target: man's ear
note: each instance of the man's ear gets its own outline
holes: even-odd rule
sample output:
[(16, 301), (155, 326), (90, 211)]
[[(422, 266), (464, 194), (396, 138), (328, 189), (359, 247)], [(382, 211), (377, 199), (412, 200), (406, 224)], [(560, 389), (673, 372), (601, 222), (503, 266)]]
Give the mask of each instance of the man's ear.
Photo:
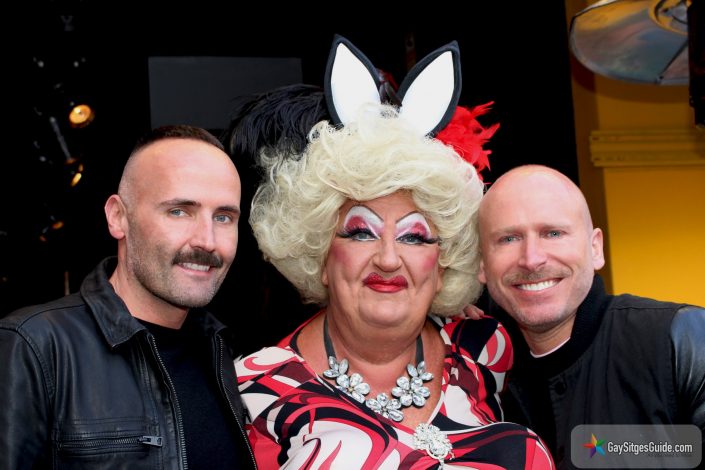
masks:
[(487, 279), (485, 274), (484, 265), (484, 261), (480, 260), (479, 270), (477, 276), (478, 280), (483, 284), (487, 284)]
[(119, 195), (115, 194), (109, 197), (104, 207), (107, 222), (109, 231), (112, 237), (118, 240), (124, 239), (128, 230), (127, 213), (126, 208), (122, 200)]
[(593, 264), (594, 269), (597, 270), (601, 269), (605, 263), (603, 245), (603, 234), (600, 228), (594, 228), (592, 233), (591, 242), (591, 249)]

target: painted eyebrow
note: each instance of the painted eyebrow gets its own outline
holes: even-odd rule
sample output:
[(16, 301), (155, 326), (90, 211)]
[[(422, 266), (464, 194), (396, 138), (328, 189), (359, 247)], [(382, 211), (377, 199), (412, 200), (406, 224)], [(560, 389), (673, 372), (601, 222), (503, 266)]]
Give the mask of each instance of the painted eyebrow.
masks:
[[(359, 207), (364, 208), (371, 212), (381, 221), (385, 220), (371, 208), (363, 204), (357, 204), (352, 207)], [(410, 211), (410, 212), (402, 216), (395, 221), (395, 224), (397, 224), (404, 219), (409, 216), (413, 214), (420, 214), (423, 216), (419, 211)]]
[[(385, 220), (371, 208), (363, 204), (357, 204), (351, 207), (358, 207), (363, 208), (367, 210), (373, 214), (381, 223)], [(426, 218), (420, 211), (414, 210), (416, 211), (411, 211), (397, 219), (395, 222), (395, 225), (399, 224), (403, 220), (408, 217), (415, 214), (419, 214), (426, 219)], [(428, 223), (428, 220), (425, 221)], [(430, 230), (430, 225), (429, 228)]]
[[(402, 221), (408, 217), (416, 214), (420, 215), (426, 222), (428, 225), (428, 221), (426, 218), (421, 212), (417, 211), (412, 211), (402, 216), (402, 217), (396, 220), (395, 224), (397, 224), (397, 225)], [(429, 227), (429, 231), (430, 229), (430, 225)]]
[(353, 208), (357, 207), (365, 209), (373, 214), (380, 222), (384, 222), (384, 219), (372, 209), (369, 207), (363, 204), (354, 204), (348, 212), (349, 213)]
[[(399, 225), (399, 222), (414, 214), (418, 214), (426, 220), (426, 225), (428, 222), (425, 215), (418, 211), (409, 211), (394, 221), (394, 225)], [(367, 210), (371, 212), (380, 222), (384, 222), (384, 219), (376, 212), (371, 208), (363, 204), (356, 204), (349, 209), (351, 209), (354, 207), (359, 207)], [(429, 225), (429, 231), (431, 228)], [(350, 213), (350, 211), (347, 212)]]

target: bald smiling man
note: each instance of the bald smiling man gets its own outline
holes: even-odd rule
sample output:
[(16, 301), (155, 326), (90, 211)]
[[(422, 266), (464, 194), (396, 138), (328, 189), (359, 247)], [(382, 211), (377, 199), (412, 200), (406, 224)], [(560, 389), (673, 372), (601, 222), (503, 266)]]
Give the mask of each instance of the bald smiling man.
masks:
[(481, 202), (479, 217), (482, 257), (479, 278), (486, 285), (492, 301), (489, 313), (500, 318), (510, 331), (515, 348), (515, 360), (504, 399), (505, 419), (522, 423), (534, 429), (548, 444), (559, 468), (574, 468), (571, 452), (571, 433), (576, 426), (590, 424), (693, 424), (705, 432), (705, 310), (699, 307), (663, 302), (629, 295), (607, 296), (600, 276), (594, 272), (604, 266), (603, 237), (600, 228), (594, 228), (585, 198), (577, 186), (561, 173), (543, 166), (531, 165), (516, 168), (501, 176), (489, 189)]

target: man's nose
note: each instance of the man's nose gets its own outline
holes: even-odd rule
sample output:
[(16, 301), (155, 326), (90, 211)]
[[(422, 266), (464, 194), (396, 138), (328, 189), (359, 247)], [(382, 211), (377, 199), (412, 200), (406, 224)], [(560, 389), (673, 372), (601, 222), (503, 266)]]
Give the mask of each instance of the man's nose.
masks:
[(547, 262), (547, 255), (540, 238), (532, 236), (528, 236), (523, 241), (522, 246), (522, 250), (519, 262), (521, 267), (529, 271), (535, 271)]
[(191, 236), (190, 243), (192, 247), (201, 249), (205, 251), (211, 252), (215, 250), (215, 230), (214, 221), (208, 217), (197, 217)]

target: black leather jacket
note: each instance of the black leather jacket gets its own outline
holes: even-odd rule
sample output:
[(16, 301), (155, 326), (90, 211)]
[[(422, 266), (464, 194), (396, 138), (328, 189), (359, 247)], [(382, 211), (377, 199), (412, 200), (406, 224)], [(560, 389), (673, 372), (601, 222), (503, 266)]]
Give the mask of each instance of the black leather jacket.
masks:
[(515, 347), (515, 364), (509, 375), (508, 388), (502, 402), (506, 419), (530, 426), (548, 443), (558, 469), (575, 468), (570, 457), (571, 432), (579, 424), (694, 424), (705, 432), (705, 310), (698, 307), (669, 303), (628, 295), (611, 296), (606, 294), (600, 277), (596, 276), (589, 294), (578, 309), (570, 340), (556, 352), (538, 359), (531, 358), (527, 345), (511, 320), (505, 320)]
[[(83, 282), (80, 292), (46, 304), (22, 309), (0, 320), (0, 389), (0, 469), (47, 468), (178, 469), (187, 468), (186, 450), (181, 413), (172, 382), (158, 353), (153, 336), (129, 312), (107, 280), (114, 267), (114, 258), (102, 262)], [(205, 311), (194, 310), (189, 315), (198, 315), (203, 334), (211, 338), (213, 362), (219, 388), (230, 407), (232, 422), (241, 437), (237, 453), (243, 457), (243, 469), (256, 467), (243, 427), (244, 412), (237, 389), (232, 353), (226, 345), (226, 327)]]

